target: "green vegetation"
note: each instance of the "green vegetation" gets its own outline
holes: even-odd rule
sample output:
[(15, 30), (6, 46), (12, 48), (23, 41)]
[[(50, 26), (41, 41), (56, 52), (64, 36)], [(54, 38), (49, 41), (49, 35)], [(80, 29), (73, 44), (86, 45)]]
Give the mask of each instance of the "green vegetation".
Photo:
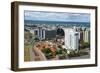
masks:
[(71, 52), (67, 55), (70, 57), (75, 57), (80, 56), (80, 55), (79, 51), (70, 50), (69, 52)]
[(37, 42), (40, 40), (38, 39), (40, 38), (36, 37), (33, 39)]
[(31, 40), (33, 36), (32, 33), (31, 33), (27, 31), (28, 32), (24, 32), (24, 40), (25, 38), (26, 42), (30, 42), (30, 40)]
[(24, 49), (24, 61), (30, 61), (30, 51), (31, 45), (27, 45), (27, 47), (25, 44)]
[(49, 49), (51, 48), (46, 48), (41, 51), (45, 54), (45, 55), (47, 59), (49, 59), (53, 58), (53, 54), (51, 50)]
[(64, 36), (65, 34), (63, 30), (64, 29), (58, 28), (57, 33), (57, 35)]
[(33, 35), (28, 31), (25, 31), (24, 34), (24, 61), (30, 61), (30, 50), (32, 47), (32, 43), (31, 43)]
[(82, 49), (91, 47), (90, 46), (90, 44), (91, 43), (82, 41), (80, 42), (81, 46), (79, 47)]
[(90, 44), (88, 42), (84, 42), (83, 45), (84, 48), (86, 48), (90, 47)]
[(69, 50), (70, 53), (68, 54), (69, 58), (72, 57), (76, 57), (84, 55), (88, 55), (89, 53), (83, 49), (83, 50), (76, 51), (74, 50)]
[(60, 49), (56, 51), (56, 55), (60, 56), (59, 57), (59, 59), (66, 59), (67, 57), (67, 50), (65, 49)]

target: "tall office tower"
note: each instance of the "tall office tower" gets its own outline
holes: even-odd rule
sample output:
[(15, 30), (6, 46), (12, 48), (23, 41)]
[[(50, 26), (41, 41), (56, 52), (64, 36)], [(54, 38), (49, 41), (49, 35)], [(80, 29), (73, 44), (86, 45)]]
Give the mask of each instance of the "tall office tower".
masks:
[(66, 28), (64, 29), (65, 33), (65, 45), (67, 49), (78, 50), (79, 48), (79, 32), (76, 31), (74, 27), (74, 29), (70, 28)]

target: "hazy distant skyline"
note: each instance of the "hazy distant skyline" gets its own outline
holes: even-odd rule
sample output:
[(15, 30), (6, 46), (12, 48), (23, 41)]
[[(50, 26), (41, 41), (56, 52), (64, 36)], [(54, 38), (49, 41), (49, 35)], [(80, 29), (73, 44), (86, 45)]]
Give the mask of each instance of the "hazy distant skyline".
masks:
[(86, 13), (75, 13), (61, 12), (54, 12), (40, 11), (31, 11), (25, 10), (24, 12), (24, 16), (25, 18), (23, 19), (28, 20), (41, 21), (60, 21), (63, 22), (61, 21), (66, 22), (90, 22), (90, 14)]

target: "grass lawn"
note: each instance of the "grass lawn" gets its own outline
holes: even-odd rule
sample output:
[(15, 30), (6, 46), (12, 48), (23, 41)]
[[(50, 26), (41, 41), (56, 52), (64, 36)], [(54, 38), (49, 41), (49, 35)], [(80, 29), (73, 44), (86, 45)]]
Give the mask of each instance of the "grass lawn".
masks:
[(24, 45), (24, 61), (30, 61), (30, 51), (31, 45)]

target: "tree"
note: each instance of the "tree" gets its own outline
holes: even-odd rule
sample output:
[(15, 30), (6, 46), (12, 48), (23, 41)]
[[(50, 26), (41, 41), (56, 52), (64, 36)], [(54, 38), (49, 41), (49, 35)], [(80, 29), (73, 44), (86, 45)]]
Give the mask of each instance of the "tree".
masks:
[(24, 38), (28, 40), (30, 40), (32, 37), (32, 33), (28, 32), (25, 32), (24, 34)]
[(80, 48), (84, 49), (85, 48), (89, 48), (90, 47), (90, 43), (88, 42), (80, 41)]
[(35, 41), (39, 41), (39, 38), (37, 37), (34, 38)]
[(59, 48), (60, 49), (56, 51), (56, 55), (60, 56), (59, 57), (59, 59), (66, 59), (68, 57), (67, 54), (67, 50)]
[(57, 35), (64, 36), (65, 34), (64, 35), (64, 30), (60, 28), (58, 28), (57, 33)]
[(49, 49), (51, 48), (44, 48), (42, 51), (45, 55), (47, 59), (49, 59), (53, 58), (53, 52)]

